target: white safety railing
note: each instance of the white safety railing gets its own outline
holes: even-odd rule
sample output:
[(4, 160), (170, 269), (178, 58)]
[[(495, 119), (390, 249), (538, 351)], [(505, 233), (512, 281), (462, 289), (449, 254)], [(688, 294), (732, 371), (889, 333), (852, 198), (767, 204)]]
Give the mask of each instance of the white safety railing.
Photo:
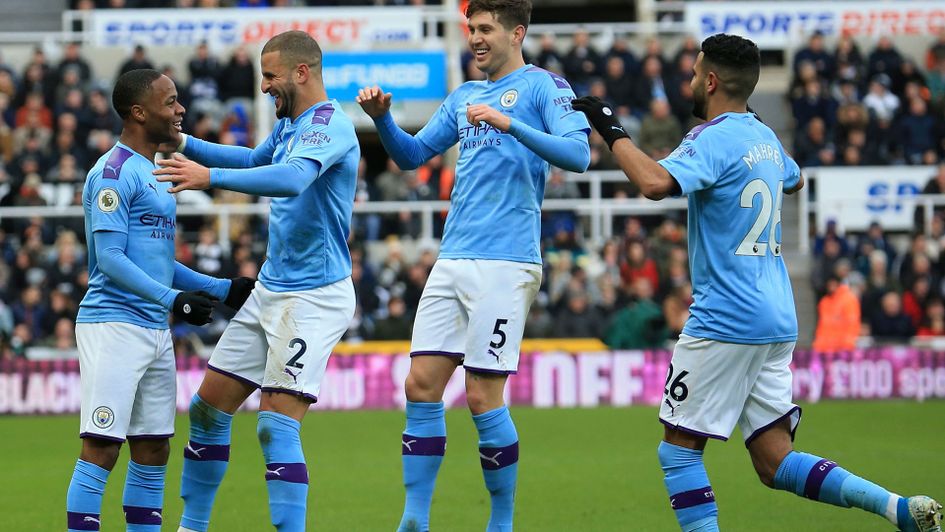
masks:
[[(588, 221), (582, 227), (584, 231), (583, 237), (591, 244), (598, 246), (613, 236), (614, 219), (619, 216), (655, 216), (687, 210), (687, 201), (681, 198), (669, 199), (657, 202), (641, 198), (615, 199), (602, 197), (602, 183), (626, 183), (627, 179), (621, 171), (596, 171), (583, 174), (566, 174), (566, 179), (573, 182), (589, 182), (590, 197), (577, 199), (550, 199), (543, 202), (542, 210), (546, 212), (571, 212)], [(421, 222), (420, 240), (433, 240), (435, 216), (449, 209), (449, 201), (371, 201), (354, 204), (354, 215), (391, 214), (406, 212), (419, 214)], [(177, 217), (201, 216), (219, 219), (217, 226), (220, 244), (228, 250), (229, 243), (230, 217), (243, 215), (268, 216), (269, 206), (267, 202), (257, 203), (217, 204), (178, 204)], [(83, 216), (82, 206), (46, 206), (42, 207), (0, 207), (0, 219), (41, 217), (48, 218), (78, 218)]]

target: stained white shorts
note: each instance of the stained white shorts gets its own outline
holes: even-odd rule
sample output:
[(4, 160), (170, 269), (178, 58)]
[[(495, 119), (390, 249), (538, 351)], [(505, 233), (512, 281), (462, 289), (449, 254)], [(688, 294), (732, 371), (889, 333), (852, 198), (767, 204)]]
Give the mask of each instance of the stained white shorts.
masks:
[(462, 359), (464, 368), (475, 371), (510, 375), (517, 371), (522, 337), (529, 309), (540, 287), (542, 272), (541, 265), (497, 260), (455, 259), (438, 259), (435, 264), (428, 279), (420, 300), (412, 334), (411, 356), (432, 355), (454, 356)]
[(81, 402), (80, 437), (94, 437), (117, 441), (138, 438), (168, 438), (173, 436), (176, 407), (176, 368), (171, 335), (169, 329), (153, 329), (120, 322), (101, 323), (77, 323), (75, 328), (80, 364)]
[(663, 424), (694, 434), (727, 441), (737, 423), (747, 444), (760, 434), (783, 419), (790, 418), (792, 436), (800, 420), (801, 409), (792, 402), (792, 376), (790, 368), (795, 342), (787, 342), (757, 345), (735, 344), (681, 335), (673, 354), (666, 382), (659, 416)]
[(288, 292), (272, 292), (257, 282), (250, 296), (228, 325), (213, 352), (208, 365), (210, 369), (268, 391), (286, 392), (316, 402), (331, 351), (346, 331), (355, 311), (355, 296), (352, 281), (349, 277), (332, 284), (309, 290)]

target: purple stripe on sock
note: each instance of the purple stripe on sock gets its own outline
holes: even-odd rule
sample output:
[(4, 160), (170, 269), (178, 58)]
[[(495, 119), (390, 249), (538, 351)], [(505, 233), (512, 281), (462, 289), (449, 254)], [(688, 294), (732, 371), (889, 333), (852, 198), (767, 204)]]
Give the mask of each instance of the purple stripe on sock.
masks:
[(100, 514), (75, 512), (67, 512), (67, 528), (74, 530), (91, 531), (100, 531)]
[(810, 471), (805, 484), (804, 497), (814, 500), (819, 500), (819, 494), (823, 483), (826, 477), (833, 468), (837, 467), (836, 463), (822, 458)]
[(303, 392), (298, 390), (294, 390), (285, 388), (267, 387), (262, 387), (260, 392), (269, 393), (281, 393), (296, 396), (302, 398), (311, 402), (312, 403), (317, 403), (317, 396)]
[(184, 450), (184, 458), (197, 461), (228, 461), (230, 453), (230, 445), (212, 445), (191, 441), (190, 440)]
[(505, 447), (493, 448), (479, 447), (481, 465), (483, 469), (490, 470), (497, 470), (514, 464), (518, 461), (519, 455), (519, 443), (517, 442)]
[(461, 353), (433, 350), (428, 350), (426, 351), (412, 351), (410, 354), (411, 357), (418, 356), (440, 356), (455, 357), (464, 358), (466, 354)]
[(272, 463), (266, 465), (266, 469), (265, 480), (270, 481), (275, 480), (295, 483), (308, 484), (309, 480), (306, 465), (303, 463)]
[(679, 510), (703, 504), (715, 502), (714, 492), (710, 485), (702, 488), (687, 491), (675, 494), (670, 496), (671, 507), (675, 510)]
[(445, 454), (446, 442), (446, 437), (418, 437), (407, 434), (402, 434), (402, 455), (427, 456), (442, 456)]
[(154, 508), (130, 506), (124, 505), (124, 510), (126, 523), (130, 524), (145, 525), (161, 525), (162, 521), (161, 508)]
[(258, 389), (261, 385), (249, 379), (221, 369), (209, 364), (208, 363), (207, 368), (218, 373), (254, 387)]

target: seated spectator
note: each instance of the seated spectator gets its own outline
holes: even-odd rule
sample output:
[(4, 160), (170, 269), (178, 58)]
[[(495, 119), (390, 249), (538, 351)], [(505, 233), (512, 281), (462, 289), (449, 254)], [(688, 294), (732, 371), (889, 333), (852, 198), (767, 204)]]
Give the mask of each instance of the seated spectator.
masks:
[(649, 108), (651, 100), (668, 100), (668, 96), (662, 61), (659, 56), (649, 55), (643, 61), (641, 74), (637, 79), (631, 106), (631, 112), (641, 118)]
[(620, 114), (629, 113), (632, 100), (633, 85), (624, 65), (623, 59), (616, 55), (608, 57), (606, 61), (603, 82), (605, 86), (607, 100), (615, 106)]
[(818, 77), (822, 80), (829, 81), (833, 79), (834, 73), (834, 58), (825, 50), (823, 34), (819, 31), (815, 31), (810, 37), (807, 45), (795, 54), (793, 63), (796, 69), (801, 62), (807, 61), (813, 64)]
[(845, 283), (835, 275), (831, 275), (828, 279), (826, 285), (826, 292), (820, 300), (817, 307), (817, 314), (818, 318), (813, 345), (813, 350), (824, 353), (834, 353), (842, 351), (852, 351), (856, 346), (856, 340), (859, 335), (861, 326), (860, 303), (857, 297)]
[(813, 117), (806, 126), (803, 134), (799, 136), (796, 142), (794, 153), (796, 162), (802, 167), (829, 166), (834, 164), (836, 156), (834, 144), (828, 139), (825, 121), (819, 117)]
[(864, 72), (864, 61), (858, 46), (854, 40), (850, 35), (845, 33), (840, 37), (833, 57), (834, 73), (833, 78), (841, 82), (845, 81), (850, 83), (855, 88), (860, 82)]
[(879, 38), (876, 46), (873, 51), (869, 54), (867, 62), (867, 79), (872, 79), (879, 74), (885, 74), (891, 78), (898, 75), (902, 61), (902, 56), (894, 46), (892, 39), (888, 35), (884, 35)]
[(377, 340), (406, 340), (410, 339), (412, 328), (412, 323), (406, 312), (406, 306), (403, 300), (399, 297), (394, 296), (389, 299), (387, 306), (387, 316), (374, 322), (374, 328), (372, 339)]
[(818, 299), (822, 297), (826, 294), (828, 280), (833, 272), (838, 261), (842, 259), (840, 241), (836, 238), (826, 238), (823, 244), (823, 254), (815, 259), (811, 273), (811, 285)]
[[(890, 90), (902, 100), (907, 100), (914, 96), (919, 96), (928, 97), (925, 77), (917, 68), (914, 61), (910, 60), (905, 60), (900, 64), (899, 71), (899, 75), (892, 77), (893, 83)], [(906, 89), (910, 85), (919, 93), (908, 95)]]
[(880, 303), (880, 308), (876, 309), (870, 321), (870, 334), (880, 341), (900, 341), (907, 340), (914, 335), (915, 330), (910, 317), (903, 312), (900, 294), (891, 291), (882, 296)]
[(36, 286), (28, 286), (23, 290), (18, 301), (13, 304), (11, 309), (14, 317), (14, 321), (17, 326), (22, 325), (26, 327), (29, 333), (29, 339), (35, 339), (42, 338), (51, 333), (53, 330), (47, 330), (43, 327), (47, 325), (45, 317), (48, 312), (48, 308), (42, 297), (42, 291)]
[(220, 98), (225, 101), (235, 98), (254, 99), (256, 91), (254, 67), (244, 46), (240, 45), (233, 52), (229, 61), (220, 73), (219, 78)]
[(938, 297), (929, 299), (926, 305), (924, 318), (917, 331), (915, 336), (924, 338), (931, 337), (940, 337), (945, 336), (945, 303)]
[(872, 78), (870, 82), (868, 94), (863, 98), (863, 103), (866, 107), (877, 120), (885, 122), (891, 122), (900, 106), (900, 102), (898, 97), (890, 91), (891, 82), (891, 78), (886, 74), (881, 73)]
[(618, 57), (622, 60), (625, 71), (628, 77), (636, 74), (639, 70), (640, 66), (639, 61), (636, 56), (631, 50), (627, 38), (619, 34), (614, 37), (611, 47), (606, 54), (606, 58)]
[(904, 293), (902, 297), (902, 303), (903, 311), (911, 320), (914, 327), (918, 328), (925, 321), (925, 307), (929, 300), (932, 296), (929, 276), (922, 276), (914, 278), (909, 290)]
[(640, 278), (645, 278), (649, 283), (651, 292), (659, 286), (659, 280), (658, 269), (655, 261), (651, 257), (647, 256), (647, 251), (643, 242), (638, 240), (632, 240), (627, 242), (625, 259), (621, 262), (620, 271), (621, 279), (624, 286), (629, 287), (635, 286), (637, 282)]
[(602, 334), (602, 317), (594, 307), (590, 305), (587, 293), (582, 290), (572, 290), (566, 295), (564, 308), (559, 311), (554, 323), (553, 337), (564, 338), (600, 338)]
[(154, 65), (147, 56), (145, 48), (141, 45), (136, 45), (133, 52), (132, 56), (122, 63), (119, 69), (117, 77), (132, 70), (143, 69), (154, 69)]
[(667, 156), (679, 144), (683, 136), (678, 121), (672, 116), (669, 103), (665, 100), (653, 100), (650, 105), (650, 112), (643, 120), (639, 137), (639, 147), (653, 159), (661, 159)]
[(832, 127), (836, 116), (836, 103), (825, 93), (823, 81), (815, 80), (809, 80), (804, 84), (803, 93), (799, 96), (794, 98), (791, 103), (797, 130), (799, 131), (805, 128), (809, 122), (816, 118), (820, 118), (828, 129)]
[(901, 144), (906, 162), (913, 165), (922, 164), (926, 152), (935, 150), (934, 134), (935, 124), (933, 117), (929, 114), (926, 102), (920, 98), (913, 98), (909, 103), (908, 113), (902, 116), (899, 122), (899, 140)]
[(616, 315), (605, 334), (605, 343), (612, 349), (643, 349), (660, 347), (667, 338), (666, 320), (659, 306), (652, 300), (653, 294), (653, 286), (647, 278), (639, 278), (632, 284), (631, 291), (633, 301)]
[(535, 59), (535, 65), (546, 70), (559, 74), (564, 74), (564, 62), (561, 55), (557, 50), (554, 34), (546, 33), (542, 35), (540, 43), (540, 50)]
[(576, 94), (580, 96), (586, 93), (592, 78), (599, 77), (601, 73), (602, 59), (599, 53), (590, 42), (590, 36), (586, 30), (580, 29), (573, 34), (573, 44), (571, 49), (566, 55), (563, 62), (565, 76), (572, 85)]

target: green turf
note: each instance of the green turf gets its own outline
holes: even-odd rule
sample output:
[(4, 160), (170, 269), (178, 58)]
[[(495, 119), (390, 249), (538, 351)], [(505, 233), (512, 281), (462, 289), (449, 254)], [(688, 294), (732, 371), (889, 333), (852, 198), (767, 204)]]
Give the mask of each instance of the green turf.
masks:
[[(676, 530), (656, 458), (656, 446), (662, 431), (653, 408), (562, 410), (513, 409), (522, 444), (516, 514), (517, 531), (667, 531)], [(399, 441), (403, 423), (401, 412), (312, 412), (304, 422), (303, 437), (312, 483), (309, 501), (309, 528), (325, 531), (393, 531), (399, 519), (402, 501)], [(797, 447), (839, 462), (842, 466), (903, 494), (921, 492), (945, 498), (945, 402), (829, 402), (806, 407)], [(64, 495), (79, 448), (76, 417), (0, 417), (0, 530), (64, 530)], [(738, 434), (730, 443), (709, 443), (707, 465), (720, 508), (721, 528), (727, 531), (853, 531), (892, 530), (882, 519), (860, 511), (835, 508), (764, 488), (756, 479)], [(473, 425), (466, 412), (455, 410), (448, 413), (449, 448), (439, 477), (431, 521), (435, 531), (483, 531), (488, 514), (488, 497), (482, 483)], [(231, 464), (217, 500), (210, 530), (227, 531), (270, 530), (261, 456), (255, 438), (255, 416), (241, 413), (235, 420)], [(168, 477), (164, 530), (174, 531), (182, 508), (177, 493), (188, 420), (179, 416)], [(122, 530), (121, 499), (127, 456), (124, 452), (105, 492), (102, 531)]]

